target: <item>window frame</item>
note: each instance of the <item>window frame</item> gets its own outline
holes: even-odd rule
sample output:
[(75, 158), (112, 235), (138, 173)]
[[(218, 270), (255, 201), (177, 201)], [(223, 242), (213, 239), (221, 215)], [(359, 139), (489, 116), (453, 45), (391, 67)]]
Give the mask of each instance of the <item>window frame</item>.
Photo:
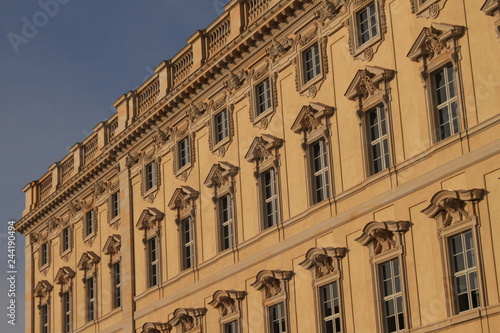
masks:
[[(377, 264), (377, 269), (378, 279), (380, 283), (381, 308), (382, 324), (385, 332), (389, 332), (388, 319), (390, 316), (387, 312), (387, 303), (391, 301), (393, 302), (395, 313), (395, 320), (394, 322), (396, 330), (391, 332), (402, 332), (407, 330), (406, 326), (407, 316), (405, 309), (405, 304), (402, 284), (402, 276), (400, 258), (398, 257), (394, 257)], [(397, 289), (395, 283), (395, 282), (399, 276), (399, 292), (395, 292), (386, 295), (386, 288), (384, 288), (387, 279), (384, 279), (383, 272), (383, 265), (386, 265), (389, 264), (391, 275), (391, 290)], [(397, 308), (398, 306), (397, 298), (401, 298), (401, 309), (403, 317), (403, 328), (398, 328), (401, 324), (398, 319), (399, 313)], [(394, 264), (397, 260), (399, 267), (399, 275), (395, 275)]]
[(45, 303), (40, 305), (40, 332), (43, 333), (49, 333), (50, 331), (50, 308), (49, 303)]
[(97, 311), (96, 302), (96, 283), (95, 276), (90, 276), (85, 278), (85, 285), (86, 317), (86, 323), (91, 322), (96, 320), (97, 316), (96, 309)]
[[(249, 105), (249, 112), (250, 120), (253, 126), (262, 129), (266, 129), (270, 123), (276, 111), (279, 101), (277, 89), (277, 81), (278, 73), (272, 70), (271, 63), (265, 59), (261, 59), (248, 70), (247, 81), (248, 81), (246, 95), (248, 97)], [(269, 94), (268, 98), (269, 107), (264, 110), (260, 111), (259, 93), (258, 88), (266, 82), (269, 82)]]
[[(271, 111), (273, 108), (272, 86), (271, 79), (268, 75), (266, 77), (255, 84), (253, 88), (254, 90), (256, 107), (255, 108), (255, 121), (261, 118)], [(264, 90), (262, 94), (259, 89), (262, 86), (264, 86)], [(262, 102), (260, 98), (262, 95), (264, 99)], [(262, 109), (262, 105), (265, 107)]]
[(63, 333), (70, 333), (72, 330), (72, 305), (71, 301), (72, 299), (70, 290), (66, 290), (61, 292), (61, 301), (62, 319), (61, 324), (62, 322)]
[(214, 141), (214, 148), (222, 144), (229, 139), (229, 116), (227, 108), (223, 108), (218, 111), (214, 113), (212, 117), (213, 121)]
[[(155, 236), (149, 237), (146, 241), (146, 262), (147, 278), (146, 289), (152, 288), (160, 285), (160, 251), (159, 244), (160, 244), (158, 236), (154, 235)], [(154, 245), (154, 251), (152, 248), (152, 242)], [(153, 259), (153, 254), (155, 255)]]
[[(374, 1), (369, 4), (365, 5), (356, 11), (355, 15), (356, 19), (355, 21), (357, 34), (357, 47), (360, 48), (364, 47), (368, 43), (375, 38), (380, 35), (380, 22), (378, 5), (378, 1)], [(362, 31), (363, 22), (368, 22), (368, 26), (366, 31)], [(361, 14), (366, 11), (367, 16), (366, 20), (362, 21)], [(363, 34), (368, 32), (369, 38), (363, 42)], [(376, 20), (375, 24), (372, 24), (371, 19), (373, 16)], [(372, 5), (374, 9), (374, 13), (371, 13)], [(375, 28), (376, 32), (374, 35), (372, 30)]]
[[(332, 197), (331, 184), (330, 159), (328, 146), (325, 138), (319, 138), (308, 145), (308, 159), (310, 174), (310, 199), (313, 206), (324, 201)], [(321, 165), (319, 170), (316, 170), (315, 161), (318, 159), (322, 160)], [(318, 177), (322, 179), (322, 187), (318, 187), (317, 181)], [(315, 156), (315, 149), (316, 145), (319, 145), (319, 155)], [(322, 198), (319, 198), (318, 193), (321, 193)]]
[[(144, 194), (146, 195), (151, 192), (154, 191), (158, 184), (157, 183), (158, 171), (158, 166), (155, 160), (151, 160), (153, 161), (150, 161), (145, 164), (143, 174), (144, 172)], [(148, 169), (150, 168), (151, 170)]]
[[(193, 269), (196, 265), (196, 241), (193, 218), (191, 216), (187, 216), (179, 220), (180, 239), (181, 249), (180, 253), (181, 257), (181, 271), (185, 271)], [(186, 241), (185, 234), (189, 230), (190, 239)], [(190, 229), (185, 229), (186, 225), (185, 221)], [(187, 251), (189, 251), (189, 258), (187, 255)], [(191, 259), (188, 264), (188, 258)]]
[[(175, 143), (176, 151), (177, 155), (175, 159), (176, 170), (176, 174), (179, 174), (186, 170), (190, 168), (192, 163), (192, 144), (190, 136), (184, 136)], [(185, 141), (185, 147), (181, 149), (181, 144), (184, 144)], [(186, 152), (183, 157), (182, 152)]]
[[(97, 218), (98, 220), (98, 213), (97, 206), (93, 208), (88, 210), (84, 212), (82, 219), (83, 220), (82, 233), (83, 239), (86, 244), (90, 246), (95, 238), (97, 234), (98, 223)], [(90, 219), (90, 224), (88, 223)]]
[[(379, 103), (377, 106), (373, 107), (366, 111), (365, 120), (366, 145), (367, 147), (366, 151), (367, 161), (367, 170), (369, 175), (375, 175), (391, 167), (391, 144), (389, 126), (389, 116), (384, 105)], [(376, 159), (373, 153), (373, 146), (380, 143), (380, 150), (381, 154), (379, 158)], [(371, 129), (376, 125), (379, 137), (377, 139), (373, 139)], [(371, 120), (371, 116), (372, 112), (376, 112), (378, 121), (374, 126)], [(377, 171), (375, 167), (375, 162), (377, 159), (381, 159), (381, 169)], [(385, 125), (385, 135), (382, 129)], [(384, 145), (384, 140), (386, 143), (386, 148)], [(382, 120), (384, 124), (382, 127)], [(381, 115), (383, 115), (383, 121)]]
[(440, 12), (445, 6), (447, 0), (410, 0), (412, 7), (412, 14), (415, 14), (417, 18), (423, 18), (427, 19), (431, 18), (434, 19), (438, 17)]
[[(271, 228), (277, 225), (281, 222), (280, 217), (280, 197), (278, 179), (278, 175), (277, 171), (274, 167), (270, 167), (260, 172), (258, 181), (259, 185), (259, 189), (261, 208), (262, 221), (261, 225), (261, 229), (264, 230)], [(266, 193), (267, 193), (266, 189), (268, 186), (265, 181), (266, 177), (264, 176), (268, 173), (272, 173), (271, 182), (270, 186), (273, 192), (273, 194), (268, 199)], [(270, 201), (273, 207), (273, 210), (270, 215), (268, 209), (267, 211), (267, 206)], [(271, 224), (268, 223), (268, 218), (271, 214), (273, 217), (273, 223)]]
[[(285, 301), (281, 301), (276, 303), (272, 304), (266, 306), (267, 313), (269, 320), (269, 326), (268, 328), (270, 333), (286, 333), (288, 332), (287, 321), (287, 316), (285, 308)], [(278, 321), (278, 331), (275, 331), (274, 324), (277, 321), (273, 319), (273, 315), (272, 315), (274, 307), (275, 308), (279, 309), (278, 310), (277, 312), (279, 316)]]
[(50, 264), (50, 241), (47, 240), (40, 245), (40, 269), (42, 269), (49, 266)]
[(109, 205), (110, 211), (110, 220), (118, 219), (120, 216), (120, 190), (118, 190), (113, 192), (110, 196), (110, 201)]
[[(122, 274), (123, 276), (121, 261), (117, 261), (112, 263), (111, 264), (112, 288), (112, 299), (113, 297), (112, 307), (113, 309), (118, 308), (122, 306)], [(118, 273), (117, 270), (117, 266), (118, 268)]]
[[(322, 333), (327, 333), (326, 322), (331, 321), (333, 326), (337, 319), (340, 326), (340, 329), (335, 328), (336, 333), (342, 333), (345, 325), (343, 318), (343, 304), (339, 286), (341, 282), (337, 279), (321, 285), (317, 287), (318, 298), (319, 304), (319, 308), (318, 314), (320, 318), (320, 325)], [(332, 286), (330, 289), (331, 298), (329, 302), (333, 303), (332, 308), (332, 314), (329, 316), (326, 315), (323, 305), (326, 302), (323, 297), (322, 289), (330, 286)], [(336, 298), (338, 305), (338, 312), (334, 313), (335, 306), (334, 306)], [(334, 297), (336, 291), (338, 297)]]
[[(231, 249), (236, 245), (235, 238), (236, 232), (235, 234), (234, 206), (233, 197), (231, 193), (226, 193), (217, 198), (216, 210), (217, 210), (218, 231), (219, 237), (219, 252), (222, 252)], [(227, 228), (230, 229), (230, 234), (227, 238), (224, 233), (225, 227), (229, 227)], [(225, 199), (227, 203), (227, 208), (222, 207), (222, 201)], [(227, 210), (227, 220), (224, 219), (224, 210)], [(226, 247), (225, 241), (226, 237), (229, 241)]]
[(61, 231), (61, 253), (63, 254), (71, 250), (71, 227), (69, 226), (65, 226), (67, 227), (63, 227)]

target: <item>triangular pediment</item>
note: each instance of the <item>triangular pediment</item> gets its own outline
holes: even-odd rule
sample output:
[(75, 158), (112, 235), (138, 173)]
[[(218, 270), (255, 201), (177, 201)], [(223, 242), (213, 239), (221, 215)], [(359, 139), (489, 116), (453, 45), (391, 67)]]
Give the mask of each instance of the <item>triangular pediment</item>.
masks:
[(249, 162), (253, 162), (257, 160), (261, 160), (266, 159), (272, 155), (274, 150), (279, 149), (283, 144), (283, 140), (268, 134), (264, 134), (259, 137), (255, 137), (250, 146), (244, 158)]
[(358, 70), (350, 84), (345, 94), (346, 97), (351, 100), (354, 100), (359, 97), (365, 98), (376, 93), (381, 90), (380, 86), (380, 82), (387, 82), (391, 80), (394, 76), (394, 71), (392, 70), (374, 66), (366, 66), (365, 70)]
[(55, 277), (54, 282), (57, 284), (64, 284), (68, 282), (68, 280), (72, 279), (76, 274), (70, 267), (66, 266), (64, 266), (59, 269)]
[(210, 188), (216, 186), (214, 187), (219, 187), (226, 184), (236, 175), (238, 171), (238, 167), (235, 166), (227, 162), (219, 162), (218, 164), (214, 164), (210, 170), (208, 175), (204, 183), (204, 185)]
[(418, 62), (422, 57), (431, 57), (442, 52), (442, 50), (447, 49), (447, 42), (452, 38), (458, 38), (464, 33), (464, 27), (440, 23), (434, 23), (429, 27), (423, 28), (407, 55), (407, 57), (414, 61)]
[(182, 210), (192, 205), (199, 195), (199, 192), (192, 188), (188, 186), (182, 186), (176, 189), (173, 194), (171, 199), (168, 205), (169, 208), (173, 210), (177, 209)]
[(320, 103), (311, 103), (308, 105), (304, 105), (301, 109), (293, 124), (291, 128), (295, 133), (299, 133), (305, 131), (311, 131), (315, 129), (321, 125), (321, 119), (333, 115), (334, 108)]
[(104, 247), (103, 248), (103, 253), (107, 255), (112, 255), (117, 253), (120, 251), (121, 243), (121, 236), (116, 234), (112, 234), (114, 235), (109, 236), (105, 243)]
[(164, 215), (164, 213), (163, 213), (157, 209), (152, 207), (149, 207), (142, 212), (137, 223), (136, 222), (136, 227), (140, 230), (146, 229), (144, 230), (150, 229), (150, 227), (163, 219)]
[(88, 270), (94, 268), (95, 265), (100, 262), (100, 257), (92, 251), (88, 251), (84, 253), (83, 254), (80, 259), (77, 266), (79, 270)]
[(46, 280), (41, 280), (43, 281), (38, 282), (34, 290), (34, 296), (37, 297), (45, 297), (53, 290), (53, 286)]

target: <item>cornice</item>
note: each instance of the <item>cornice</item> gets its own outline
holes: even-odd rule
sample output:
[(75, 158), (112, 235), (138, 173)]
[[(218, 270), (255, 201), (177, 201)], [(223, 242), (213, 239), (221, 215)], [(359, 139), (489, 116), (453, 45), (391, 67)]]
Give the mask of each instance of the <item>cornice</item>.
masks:
[[(256, 49), (251, 47), (259, 42), (263, 35), (272, 35), (276, 38), (280, 38), (293, 30), (300, 30), (295, 24), (303, 19), (306, 25), (316, 17), (315, 8), (321, 5), (322, 1), (318, 0), (306, 3), (296, 0), (279, 2), (244, 30), (235, 38), (208, 59), (203, 65), (170, 91), (162, 98), (139, 116), (135, 118), (133, 122), (108, 142), (98, 156), (58, 189), (42, 201), (32, 210), (18, 221), (15, 226), (17, 232), (27, 234), (36, 221), (55, 209), (63, 202), (75, 196), (74, 194), (87, 185), (90, 180), (94, 178), (113, 163), (125, 156), (129, 147), (146, 134), (149, 129), (158, 125), (165, 118), (179, 121), (185, 115), (182, 111), (188, 105), (207, 93), (207, 87), (214, 87), (209, 81), (217, 75), (229, 70), (235, 70), (264, 49), (271, 45), (272, 40), (270, 39)], [(286, 17), (299, 13), (287, 21)], [(271, 30), (278, 30), (278, 34), (272, 34)], [(336, 17), (335, 21), (341, 19)]]

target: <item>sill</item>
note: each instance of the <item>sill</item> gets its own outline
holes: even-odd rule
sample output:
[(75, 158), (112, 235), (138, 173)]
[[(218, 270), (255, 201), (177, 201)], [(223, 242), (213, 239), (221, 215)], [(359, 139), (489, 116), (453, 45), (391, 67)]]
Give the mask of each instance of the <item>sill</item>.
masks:
[[(253, 123), (255, 125), (261, 121), (268, 116), (274, 113), (275, 111), (274, 106), (271, 106), (271, 107), (259, 114), (258, 115), (256, 114), (254, 118)], [(256, 108), (257, 110), (257, 107)]]
[(229, 143), (231, 139), (231, 137), (228, 133), (228, 136), (223, 139), (222, 140), (218, 142), (214, 142), (212, 149), (212, 152), (214, 152), (218, 150), (221, 147)]

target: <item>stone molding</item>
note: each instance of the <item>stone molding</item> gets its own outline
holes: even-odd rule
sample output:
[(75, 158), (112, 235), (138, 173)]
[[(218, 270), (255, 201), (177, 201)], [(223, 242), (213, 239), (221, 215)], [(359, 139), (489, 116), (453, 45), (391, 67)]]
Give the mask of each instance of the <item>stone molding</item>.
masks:
[(342, 247), (336, 247), (338, 248), (330, 247), (324, 248), (320, 247), (316, 247), (308, 250), (303, 261), (299, 264), (306, 269), (311, 271), (314, 279), (320, 279), (327, 276), (331, 275), (340, 274), (340, 260), (347, 254), (347, 249)]
[(77, 265), (78, 269), (84, 272), (84, 276), (83, 280), (85, 280), (91, 277), (93, 277), (97, 276), (98, 264), (100, 261), (100, 257), (92, 251), (88, 251), (83, 253)]
[(169, 202), (168, 207), (172, 210), (177, 210), (177, 222), (179, 222), (183, 217), (188, 216), (194, 217), (196, 214), (196, 201), (199, 196), (199, 192), (188, 186), (182, 186), (175, 190)]
[(50, 303), (51, 293), (53, 289), (53, 287), (47, 280), (43, 280), (38, 282), (33, 292), (34, 297), (39, 299), (39, 307), (42, 305)]
[(170, 333), (172, 329), (172, 326), (167, 322), (163, 323), (157, 322), (146, 322), (142, 327), (141, 333)]
[(271, 270), (261, 270), (257, 275), (255, 281), (250, 285), (258, 290), (262, 291), (265, 299), (272, 298), (276, 296), (286, 296), (287, 290), (287, 283), (294, 275), (293, 271)]
[(67, 292), (71, 290), (73, 278), (74, 278), (76, 274), (71, 268), (67, 266), (64, 266), (60, 268), (55, 276), (54, 281), (57, 284), (61, 286), (61, 289), (60, 294)]
[(228, 317), (239, 317), (241, 310), (241, 303), (246, 295), (246, 291), (224, 290), (218, 290), (213, 294), (212, 299), (208, 304), (214, 308), (219, 310), (220, 316), (221, 318)]
[(206, 308), (177, 308), (173, 314), (173, 318), (168, 322), (174, 327), (179, 327), (181, 333), (202, 333), (203, 323), (202, 317), (206, 315), (207, 310)]
[(419, 17), (427, 19), (431, 18), (434, 19), (438, 17), (440, 12), (445, 6), (447, 0), (428, 0), (425, 4), (421, 4), (422, 0), (410, 0), (412, 13)]
[(153, 236), (159, 236), (161, 231), (161, 222), (166, 214), (153, 207), (149, 207), (151, 208), (144, 209), (139, 218), (136, 224), (136, 228), (139, 230), (143, 230), (144, 232), (143, 242), (146, 244), (147, 240)]
[(395, 249), (403, 250), (402, 248), (403, 244), (402, 235), (408, 231), (411, 225), (410, 221), (372, 221), (365, 225), (361, 235), (356, 239), (361, 245), (369, 247), (370, 251), (370, 260), (377, 256)]
[(218, 164), (214, 164), (210, 170), (204, 183), (208, 188), (212, 188), (214, 193), (212, 198), (215, 203), (217, 198), (226, 193), (234, 194), (235, 190), (235, 177), (239, 170), (239, 168), (227, 162), (219, 162)]
[(103, 248), (102, 251), (105, 255), (109, 255), (110, 259), (110, 261), (109, 265), (119, 260), (121, 253), (121, 236), (116, 234), (112, 234), (114, 235), (109, 236), (105, 243)]

